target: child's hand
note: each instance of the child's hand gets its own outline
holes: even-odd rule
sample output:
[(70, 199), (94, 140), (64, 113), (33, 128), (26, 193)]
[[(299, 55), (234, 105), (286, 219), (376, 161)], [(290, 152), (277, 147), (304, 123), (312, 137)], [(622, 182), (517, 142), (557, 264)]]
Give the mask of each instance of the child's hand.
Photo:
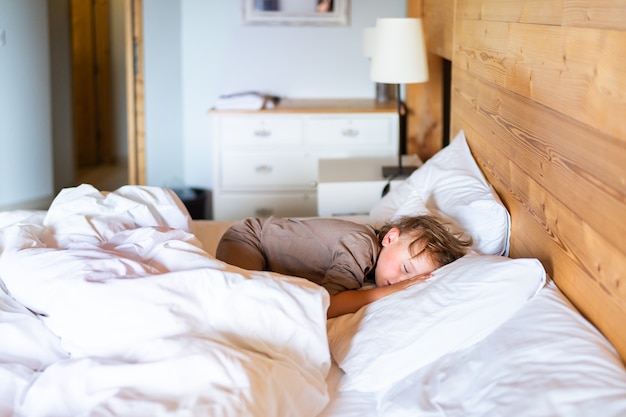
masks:
[(403, 281), (398, 282), (391, 285), (388, 287), (394, 287), (394, 292), (398, 290), (410, 287), (418, 283), (423, 282), (429, 278), (432, 277), (432, 273), (423, 273), (425, 274), (420, 274), (410, 278)]
[(398, 282), (385, 287), (378, 287), (380, 290), (382, 296), (386, 296), (419, 283), (423, 282), (432, 276), (432, 273), (423, 273), (410, 278), (403, 281)]
[(388, 286), (383, 286), (360, 290), (349, 290), (330, 296), (330, 305), (326, 315), (329, 319), (344, 314), (353, 313), (362, 307), (381, 298), (424, 281), (431, 277), (432, 273), (424, 273), (393, 284)]

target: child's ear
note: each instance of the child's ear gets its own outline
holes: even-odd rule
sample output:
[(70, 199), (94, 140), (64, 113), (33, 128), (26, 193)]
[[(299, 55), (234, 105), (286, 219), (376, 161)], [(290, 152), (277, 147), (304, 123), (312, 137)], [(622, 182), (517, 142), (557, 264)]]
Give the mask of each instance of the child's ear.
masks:
[(386, 246), (393, 243), (398, 240), (398, 239), (400, 235), (400, 231), (397, 227), (393, 227), (386, 233), (382, 240), (382, 246)]

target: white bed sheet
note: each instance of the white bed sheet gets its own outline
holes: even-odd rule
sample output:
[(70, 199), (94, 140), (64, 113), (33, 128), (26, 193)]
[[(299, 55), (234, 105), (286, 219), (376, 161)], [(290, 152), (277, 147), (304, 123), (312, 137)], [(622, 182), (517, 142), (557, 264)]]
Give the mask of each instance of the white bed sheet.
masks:
[(378, 410), (378, 400), (375, 392), (343, 391), (340, 389), (341, 385), (341, 380), (345, 374), (333, 360), (326, 382), (327, 381), (329, 396), (329, 402), (325, 409), (322, 411), (318, 417), (382, 417)]
[(328, 402), (326, 378), (331, 364), (326, 334), (327, 292), (304, 279), (244, 271), (227, 265), (209, 256), (190, 232), (191, 221), (179, 200), (170, 191), (145, 187), (127, 187), (112, 193), (101, 193), (91, 187), (83, 186), (61, 193), (44, 216), (39, 213), (11, 213), (0, 217), (0, 275), (8, 293), (0, 290), (0, 387), (0, 416), (221, 416), (318, 415)]
[(48, 212), (17, 211), (0, 214), (0, 278), (7, 287), (0, 295), (0, 417), (97, 416), (259, 416), (366, 417), (502, 415), (569, 416), (574, 410), (583, 416), (620, 416), (626, 414), (626, 372), (618, 356), (605, 339), (576, 312), (555, 287), (549, 287), (479, 344), (446, 356), (397, 382), (382, 399), (375, 392), (341, 391), (342, 370), (331, 360), (326, 332), (327, 292), (303, 279), (240, 270), (215, 260), (205, 249), (212, 250), (229, 223), (192, 222), (174, 194), (161, 189), (132, 187), (108, 196), (84, 185), (59, 196)]
[[(326, 380), (329, 397), (329, 401), (327, 405), (318, 417), (380, 417), (377, 407), (377, 397), (375, 393), (371, 392), (345, 391), (340, 391), (340, 383), (341, 379), (345, 374), (333, 360)], [(193, 225), (195, 234), (200, 241), (203, 247), (209, 254), (214, 255), (219, 239), (223, 234), (234, 222), (232, 221), (218, 221), (196, 220)], [(358, 215), (342, 217), (345, 219), (359, 223), (365, 223), (369, 220), (368, 216)]]
[[(551, 282), (549, 286), (485, 340), (467, 349), (446, 355), (431, 365), (401, 380), (382, 398), (375, 392), (346, 391), (340, 389), (344, 373), (333, 360), (326, 381), (330, 400), (318, 417), (384, 417), (423, 416), (452, 417), (472, 415), (480, 416), (489, 415), (570, 417), (575, 409), (579, 416), (594, 417), (599, 414), (615, 417), (626, 415), (626, 372), (617, 354), (604, 337), (587, 322)], [(232, 222), (196, 221), (194, 225), (196, 234), (209, 251), (214, 250), (221, 235)], [(353, 222), (368, 222), (365, 217), (349, 217)], [(532, 393), (533, 401), (528, 402), (528, 393)], [(479, 366), (485, 366), (486, 370), (478, 372)]]

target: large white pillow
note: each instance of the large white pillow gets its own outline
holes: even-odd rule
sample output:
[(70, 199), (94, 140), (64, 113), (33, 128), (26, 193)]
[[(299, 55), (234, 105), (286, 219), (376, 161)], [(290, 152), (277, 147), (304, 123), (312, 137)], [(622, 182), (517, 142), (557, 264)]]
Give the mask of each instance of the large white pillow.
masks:
[(539, 291), (545, 283), (545, 270), (537, 259), (512, 259), (504, 257), (471, 253), (435, 271), (434, 276), (427, 281), (381, 299), (361, 309), (357, 313), (341, 316), (328, 321), (327, 326), (331, 355), (345, 374), (341, 383), (341, 390), (373, 391), (380, 395), (396, 382), (447, 353), (470, 346), (481, 340), (507, 319)]
[(514, 316), (475, 346), (451, 354), (409, 376), (390, 391), (382, 401), (381, 415), (451, 415), (468, 417), (499, 416), (567, 417), (571, 416), (590, 417), (626, 417), (626, 368), (615, 350), (596, 328), (584, 319), (552, 282), (532, 300), (517, 312)]
[(393, 188), (370, 211), (369, 222), (376, 227), (394, 216), (400, 215), (430, 213), (437, 215), (448, 223), (453, 231), (462, 235), (469, 234), (473, 240), (473, 249), (482, 254), (497, 255), (508, 254), (510, 223), (509, 214), (497, 195), (480, 170), (472, 156), (463, 131), (460, 131), (451, 143), (427, 161), (405, 181)]

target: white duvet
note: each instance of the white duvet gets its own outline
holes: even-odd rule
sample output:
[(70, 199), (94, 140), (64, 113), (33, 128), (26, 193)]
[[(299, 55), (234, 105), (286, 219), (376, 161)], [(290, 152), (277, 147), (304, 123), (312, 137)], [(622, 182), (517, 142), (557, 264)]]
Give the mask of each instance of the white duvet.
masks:
[(326, 380), (330, 365), (326, 328), (327, 291), (305, 280), (266, 273), (254, 273), (231, 267), (209, 256), (192, 233), (192, 223), (180, 201), (171, 191), (149, 187), (123, 187), (112, 193), (104, 193), (85, 185), (62, 191), (46, 213), (13, 213), (10, 218), (0, 217), (0, 277), (7, 291), (0, 291), (0, 416), (290, 416), (316, 416), (328, 403)]

